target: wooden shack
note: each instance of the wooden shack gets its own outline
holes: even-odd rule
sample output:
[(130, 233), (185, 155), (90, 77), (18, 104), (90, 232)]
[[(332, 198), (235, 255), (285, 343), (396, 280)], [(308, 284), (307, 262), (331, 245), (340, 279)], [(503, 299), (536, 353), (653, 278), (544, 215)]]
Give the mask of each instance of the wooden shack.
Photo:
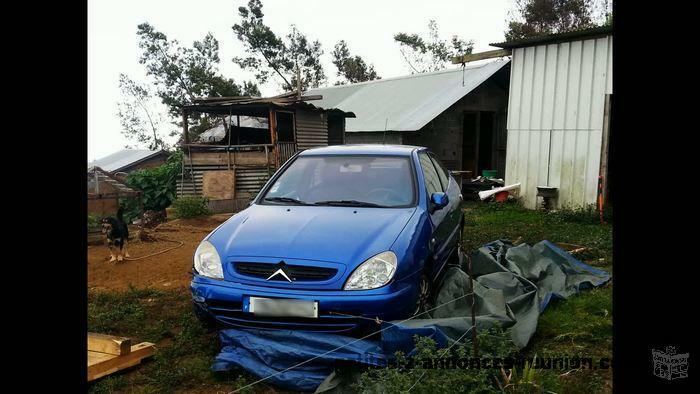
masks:
[[(269, 98), (236, 97), (198, 99), (194, 104), (183, 106), (183, 136), (181, 146), (184, 153), (182, 174), (177, 183), (177, 196), (201, 196), (209, 199), (209, 208), (215, 212), (236, 212), (245, 208), (273, 173), (297, 152), (313, 147), (342, 144), (343, 140), (336, 138), (334, 132), (329, 139), (329, 123), (332, 130), (344, 131), (345, 118), (355, 116), (349, 112), (318, 107), (308, 102), (322, 98), (318, 96), (299, 97), (296, 92)], [(188, 121), (192, 116), (204, 114), (216, 120), (221, 133), (217, 137), (203, 140), (190, 135)]]
[(101, 216), (115, 216), (119, 207), (119, 198), (136, 198), (140, 196), (140, 192), (128, 186), (111, 174), (97, 166), (93, 166), (88, 169), (87, 175), (87, 186), (88, 190), (87, 201), (87, 209), (89, 214)]

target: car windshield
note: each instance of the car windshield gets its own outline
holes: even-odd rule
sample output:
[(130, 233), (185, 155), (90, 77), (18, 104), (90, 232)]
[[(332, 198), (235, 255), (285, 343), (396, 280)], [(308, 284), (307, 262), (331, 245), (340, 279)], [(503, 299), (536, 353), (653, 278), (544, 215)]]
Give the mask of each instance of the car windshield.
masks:
[(363, 156), (351, 155), (335, 156), (300, 156), (283, 172), (262, 198), (264, 204), (349, 206), (368, 207), (406, 207), (414, 204), (414, 177), (408, 157), (386, 156)]

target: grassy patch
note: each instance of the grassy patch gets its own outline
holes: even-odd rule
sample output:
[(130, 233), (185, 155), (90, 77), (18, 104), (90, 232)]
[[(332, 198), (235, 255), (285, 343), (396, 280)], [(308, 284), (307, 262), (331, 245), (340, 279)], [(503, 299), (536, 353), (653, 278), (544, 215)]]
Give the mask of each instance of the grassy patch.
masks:
[(490, 241), (498, 239), (507, 239), (514, 241), (519, 238), (524, 242), (531, 244), (544, 240), (580, 245), (589, 248), (585, 252), (576, 256), (591, 265), (604, 267), (612, 265), (612, 226), (611, 222), (602, 225), (594, 220), (585, 219), (587, 214), (566, 210), (552, 213), (547, 213), (525, 209), (515, 203), (486, 203), (469, 201), (463, 204), (466, 220), (464, 232), (465, 250), (473, 250)]
[(99, 379), (90, 385), (90, 393), (107, 393), (124, 391), (133, 392), (171, 392), (175, 390), (192, 390), (196, 389), (229, 391), (243, 384), (248, 380), (235, 374), (215, 374), (209, 369), (219, 349), (219, 342), (215, 332), (207, 332), (202, 327), (192, 311), (189, 294), (185, 291), (164, 291), (132, 288), (123, 292), (90, 292), (88, 296), (88, 331), (130, 337), (133, 342), (146, 341), (156, 343), (156, 354), (151, 358), (145, 359), (140, 366)]
[[(543, 240), (581, 245), (589, 249), (575, 256), (581, 260), (610, 272), (612, 268), (612, 212), (605, 213), (606, 224), (600, 224), (598, 215), (590, 207), (549, 213), (527, 210), (515, 203), (493, 203), (467, 202), (462, 205), (466, 215), (464, 235), (465, 250), (473, 250), (488, 242), (498, 239), (521, 240), (529, 245)], [(603, 287), (585, 291), (564, 301), (553, 300), (539, 319), (537, 330), (529, 345), (521, 354), (526, 357), (586, 356), (595, 358), (612, 358), (612, 284)], [(571, 371), (539, 370), (540, 377), (547, 389), (556, 392), (592, 392), (611, 391), (612, 369), (600, 370), (581, 369)]]

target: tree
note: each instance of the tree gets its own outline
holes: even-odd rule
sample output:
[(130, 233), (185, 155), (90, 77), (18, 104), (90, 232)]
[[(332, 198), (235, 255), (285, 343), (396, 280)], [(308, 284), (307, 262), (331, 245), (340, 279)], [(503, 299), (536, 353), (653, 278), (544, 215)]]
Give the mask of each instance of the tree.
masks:
[[(154, 106), (155, 97), (153, 95), (148, 86), (137, 83), (124, 74), (119, 74), (119, 86), (122, 96), (122, 100), (118, 105), (118, 116), (123, 129), (122, 134), (128, 139), (147, 146), (149, 150), (167, 149), (168, 147), (163, 138), (165, 131), (164, 120), (162, 114), (158, 112)], [(167, 135), (171, 137), (175, 135), (176, 131), (171, 131)]]
[[(139, 46), (143, 51), (139, 61), (146, 66), (147, 75), (151, 76), (156, 90), (156, 94), (167, 107), (170, 115), (175, 119), (181, 119), (181, 105), (193, 102), (196, 97), (214, 97), (247, 95), (256, 96), (260, 95), (257, 85), (252, 82), (244, 82), (242, 87), (235, 83), (233, 79), (227, 78), (220, 74), (218, 70), (218, 65), (220, 61), (218, 53), (219, 47), (218, 42), (210, 32), (200, 41), (195, 41), (191, 48), (182, 47), (177, 40), (169, 40), (165, 34), (156, 30), (148, 22), (138, 25)], [(191, 126), (190, 130), (192, 134), (196, 135), (210, 127), (212, 123), (208, 116), (200, 114), (190, 114)]]
[(343, 79), (336, 82), (336, 86), (341, 84), (362, 82), (371, 80), (380, 79), (372, 65), (367, 66), (364, 60), (359, 55), (352, 56), (345, 41), (341, 40), (336, 44), (332, 53), (333, 59), (333, 64), (338, 68), (337, 75)]
[(394, 40), (399, 43), (401, 53), (409, 67), (412, 73), (418, 73), (443, 70), (453, 56), (468, 54), (472, 52), (474, 41), (465, 41), (454, 35), (449, 43), (440, 39), (437, 24), (434, 20), (430, 20), (428, 25), (429, 31), (426, 39), (416, 34), (398, 33), (394, 35)]
[(611, 1), (605, 0), (515, 0), (517, 16), (509, 21), (505, 37), (508, 41), (551, 34), (561, 33), (593, 27), (599, 24), (605, 24), (610, 21), (611, 11)]
[(232, 61), (243, 68), (255, 71), (258, 82), (263, 83), (267, 82), (271, 75), (277, 75), (285, 92), (297, 90), (297, 73), (301, 78), (300, 85), (303, 90), (320, 86), (325, 80), (325, 75), (320, 59), (323, 52), (319, 40), (311, 41), (292, 24), (290, 33), (283, 38), (276, 35), (263, 21), (262, 4), (260, 0), (250, 0), (247, 7), (239, 7), (238, 11), (241, 21), (232, 27), (236, 37), (243, 45), (248, 57), (234, 57)]

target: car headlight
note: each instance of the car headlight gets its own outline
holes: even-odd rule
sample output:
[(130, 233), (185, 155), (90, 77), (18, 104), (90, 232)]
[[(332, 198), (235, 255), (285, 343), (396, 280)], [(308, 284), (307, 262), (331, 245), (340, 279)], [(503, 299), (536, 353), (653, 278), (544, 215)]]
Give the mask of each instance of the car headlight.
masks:
[(223, 279), (223, 270), (220, 257), (214, 246), (210, 242), (206, 241), (201, 242), (197, 248), (194, 255), (194, 268), (200, 275), (216, 279)]
[(344, 290), (366, 290), (381, 287), (388, 283), (393, 278), (397, 265), (397, 259), (395, 254), (389, 250), (378, 254), (370, 258), (357, 267), (353, 273), (351, 274), (344, 287)]

